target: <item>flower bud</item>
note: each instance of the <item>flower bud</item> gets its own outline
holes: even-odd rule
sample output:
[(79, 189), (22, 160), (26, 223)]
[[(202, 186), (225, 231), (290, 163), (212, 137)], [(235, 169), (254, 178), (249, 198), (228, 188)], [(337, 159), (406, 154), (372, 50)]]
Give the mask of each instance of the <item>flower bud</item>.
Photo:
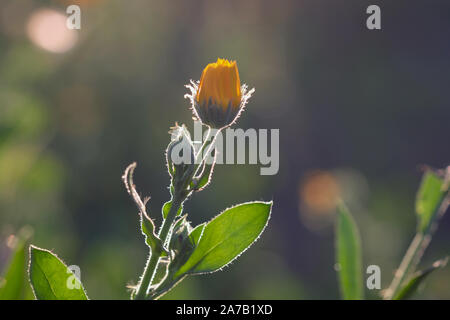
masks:
[(185, 86), (191, 90), (191, 94), (187, 94), (185, 97), (190, 99), (194, 115), (204, 124), (216, 129), (220, 129), (231, 125), (236, 121), (254, 90), (247, 91), (247, 85), (241, 85), (239, 74), (236, 62), (218, 58), (217, 62), (208, 64), (203, 71), (200, 81), (196, 83), (191, 81), (192, 84)]
[(186, 219), (186, 215), (178, 219), (174, 226), (169, 244), (169, 248), (174, 251), (178, 252), (184, 249), (192, 249), (194, 246), (191, 241), (189, 237), (189, 233), (191, 232), (192, 228), (190, 224)]
[(172, 139), (167, 148), (166, 153), (166, 160), (170, 175), (174, 178), (175, 176), (181, 179), (185, 174), (190, 173), (195, 167), (195, 152), (194, 148), (189, 132), (184, 125), (180, 126), (179, 127), (176, 123), (176, 127), (172, 127), (170, 132), (172, 136)]

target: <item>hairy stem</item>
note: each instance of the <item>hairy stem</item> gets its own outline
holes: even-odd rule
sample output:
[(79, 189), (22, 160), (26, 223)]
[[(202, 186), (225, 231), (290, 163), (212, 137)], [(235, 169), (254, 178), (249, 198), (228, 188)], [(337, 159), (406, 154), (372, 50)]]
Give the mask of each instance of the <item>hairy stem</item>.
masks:
[(147, 261), (139, 286), (133, 298), (135, 300), (141, 300), (145, 299), (147, 290), (151, 283), (154, 276), (154, 274), (153, 270), (156, 270), (159, 260), (161, 253), (162, 252), (155, 251), (150, 253), (150, 257)]
[[(160, 257), (163, 251), (159, 250), (152, 252), (148, 260), (139, 284), (139, 286), (134, 297), (135, 300), (142, 300), (146, 298), (147, 293), (148, 289), (151, 285), (154, 277), (156, 273)], [(164, 245), (167, 241), (169, 234), (170, 229), (177, 215), (178, 210), (185, 199), (180, 199), (176, 196), (174, 196), (171, 207), (167, 216), (164, 220), (159, 233), (159, 237)]]
[[(207, 132), (205, 136), (204, 141), (202, 145), (197, 152), (196, 159), (195, 158), (195, 163), (197, 163), (200, 159), (202, 156), (204, 150), (210, 137), (212, 131), (210, 127), (208, 127)], [(201, 163), (200, 161), (199, 165)]]
[[(207, 161), (208, 156), (214, 147), (215, 142), (217, 137), (221, 130), (222, 129), (218, 129), (212, 137), (212, 139), (211, 137), (211, 133), (212, 129), (208, 127), (208, 130), (204, 143), (197, 154), (196, 160), (196, 164), (200, 158), (201, 160), (197, 165), (196, 169), (194, 171), (194, 175), (192, 176), (196, 176), (201, 170), (202, 164)], [(206, 147), (208, 147), (206, 152), (204, 154), (204, 151)], [(211, 138), (211, 140), (211, 141), (208, 145), (208, 141)]]
[[(146, 299), (148, 290), (150, 287), (155, 276), (162, 253), (162, 250), (155, 251), (151, 253), (143, 272), (140, 283), (135, 295), (131, 298), (138, 300)], [(171, 228), (176, 217), (179, 209), (188, 196), (180, 196), (178, 193), (174, 193), (172, 200), (172, 204), (167, 216), (163, 221), (159, 234), (158, 235), (162, 243), (164, 247), (167, 243)], [(211, 134), (211, 129), (209, 128), (205, 140), (196, 156), (196, 164), (199, 159), (201, 160), (196, 166), (192, 173), (188, 178), (187, 185), (197, 173), (207, 158), (207, 156), (214, 146), (215, 140), (220, 130), (218, 130), (211, 140), (210, 145), (207, 144)], [(202, 154), (206, 147), (208, 147), (205, 155)], [(171, 287), (163, 292), (167, 292), (175, 283)]]

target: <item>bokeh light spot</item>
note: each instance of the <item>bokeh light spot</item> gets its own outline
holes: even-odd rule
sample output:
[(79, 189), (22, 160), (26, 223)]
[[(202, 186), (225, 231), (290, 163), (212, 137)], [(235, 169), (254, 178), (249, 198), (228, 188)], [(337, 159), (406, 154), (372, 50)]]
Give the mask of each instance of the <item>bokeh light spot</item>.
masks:
[(52, 9), (40, 9), (31, 14), (27, 24), (27, 34), (33, 44), (47, 51), (54, 53), (63, 53), (69, 51), (76, 43), (78, 39), (78, 35), (75, 30), (71, 30), (66, 27), (66, 22), (67, 16), (60, 12)]

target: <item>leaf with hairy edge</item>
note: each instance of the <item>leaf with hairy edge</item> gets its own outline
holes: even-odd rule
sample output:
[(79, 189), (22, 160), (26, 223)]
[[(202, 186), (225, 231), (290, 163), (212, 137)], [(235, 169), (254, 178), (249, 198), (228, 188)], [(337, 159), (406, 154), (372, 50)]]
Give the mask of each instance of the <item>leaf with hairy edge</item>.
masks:
[(30, 280), (36, 299), (41, 300), (86, 300), (88, 299), (81, 283), (67, 266), (55, 255), (49, 251), (34, 246), (30, 246), (30, 259), (29, 274)]
[(197, 274), (213, 272), (218, 270), (227, 265), (247, 249), (260, 235), (266, 226), (270, 217), (272, 202), (248, 202), (227, 209), (207, 223), (198, 245), (186, 263), (176, 272), (175, 277), (181, 276), (184, 274)]
[(163, 246), (161, 241), (158, 237), (155, 232), (155, 226), (152, 220), (145, 215), (141, 214), (141, 228), (143, 235), (144, 233), (146, 243), (149, 248), (151, 248), (152, 252), (164, 251)]
[(449, 258), (445, 258), (437, 261), (433, 263), (433, 265), (425, 270), (417, 272), (401, 290), (392, 300), (401, 300), (408, 299), (416, 292), (419, 287), (423, 282), (433, 271), (443, 268), (447, 265), (448, 259)]
[(338, 273), (342, 297), (347, 300), (356, 300), (363, 299), (363, 284), (362, 261), (360, 238), (359, 232), (357, 226), (347, 208), (341, 203), (338, 207), (338, 212), (336, 234), (336, 244)]
[(147, 212), (146, 205), (150, 198), (149, 197), (142, 200), (137, 191), (136, 192), (136, 187), (133, 181), (133, 175), (137, 164), (134, 162), (127, 167), (122, 177), (124, 183), (128, 193), (130, 194), (133, 199), (139, 210), (140, 222), (141, 226), (141, 230), (146, 240), (146, 245), (154, 251), (158, 251), (162, 250), (162, 244), (155, 232), (155, 226), (153, 220), (148, 216)]
[(190, 232), (189, 237), (190, 238), (192, 243), (196, 246), (199, 242), (203, 234), (204, 229), (206, 225), (206, 223), (203, 223), (198, 225)]
[(441, 203), (445, 195), (447, 190), (444, 190), (443, 186), (444, 184), (444, 180), (431, 170), (428, 170), (424, 173), (420, 187), (417, 194), (416, 201), (416, 211), (418, 218), (418, 228), (420, 232), (425, 232), (429, 228), (435, 214), (438, 210)]
[[(172, 206), (172, 200), (169, 201), (165, 203), (164, 204), (162, 208), (162, 214), (164, 219), (166, 219), (169, 212)], [(178, 217), (181, 213), (183, 209), (183, 208), (182, 204), (178, 210), (177, 215)]]

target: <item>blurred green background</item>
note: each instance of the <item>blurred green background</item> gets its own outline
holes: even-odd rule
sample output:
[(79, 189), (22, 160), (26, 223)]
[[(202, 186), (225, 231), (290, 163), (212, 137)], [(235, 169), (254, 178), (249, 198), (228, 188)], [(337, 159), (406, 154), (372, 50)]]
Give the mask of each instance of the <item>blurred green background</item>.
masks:
[[(161, 220), (160, 207), (168, 198), (168, 180), (163, 151), (169, 140), (168, 130), (177, 120), (193, 128), (188, 102), (183, 97), (189, 79), (198, 79), (204, 66), (220, 57), (237, 60), (242, 81), (257, 89), (237, 128), (280, 128), (280, 172), (274, 176), (259, 176), (259, 165), (217, 165), (212, 185), (192, 198), (185, 207), (194, 225), (211, 218), (226, 206), (250, 200), (275, 200), (271, 222), (259, 241), (222, 273), (188, 278), (165, 298), (206, 299), (334, 299), (339, 297), (334, 264), (333, 209), (337, 196), (345, 199), (361, 229), (365, 266), (376, 264), (382, 268), (382, 287), (386, 288), (415, 231), (414, 199), (424, 163), (438, 168), (449, 164), (450, 77), (450, 3), (446, 1), (376, 1), (382, 11), (382, 31), (370, 31), (365, 28), (367, 1), (338, 1), (185, 1), (111, 0), (59, 1), (1, 0), (0, 9), (0, 271), (9, 258), (8, 239), (26, 224), (34, 229), (33, 244), (55, 251), (67, 263), (81, 266), (81, 278), (91, 299), (127, 299), (126, 285), (137, 281), (148, 253), (138, 228), (138, 215), (120, 180), (124, 168), (133, 161), (138, 161), (135, 181), (141, 193), (152, 196), (148, 209), (159, 224)], [(449, 253), (450, 216), (445, 216), (423, 261), (425, 266)], [(431, 277), (419, 298), (450, 299), (450, 267)], [(81, 31), (69, 31), (64, 25), (68, 4), (81, 4)]]

